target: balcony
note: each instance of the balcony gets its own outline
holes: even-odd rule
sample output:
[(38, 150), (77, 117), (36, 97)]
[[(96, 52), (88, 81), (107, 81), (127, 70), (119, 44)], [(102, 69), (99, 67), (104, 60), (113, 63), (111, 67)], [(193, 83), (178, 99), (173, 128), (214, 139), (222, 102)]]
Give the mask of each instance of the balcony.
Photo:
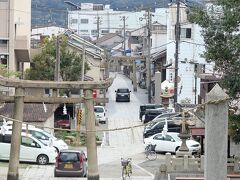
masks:
[(30, 62), (30, 42), (28, 41), (28, 37), (26, 36), (17, 36), (15, 40), (15, 45), (14, 47), (17, 61), (20, 62)]

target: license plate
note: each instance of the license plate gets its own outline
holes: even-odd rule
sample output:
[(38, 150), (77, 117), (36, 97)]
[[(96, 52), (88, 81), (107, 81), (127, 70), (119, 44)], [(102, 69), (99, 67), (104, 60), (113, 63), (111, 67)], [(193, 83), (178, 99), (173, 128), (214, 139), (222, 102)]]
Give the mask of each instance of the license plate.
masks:
[(72, 169), (73, 167), (73, 165), (71, 164), (66, 164), (65, 163), (64, 168), (68, 169)]

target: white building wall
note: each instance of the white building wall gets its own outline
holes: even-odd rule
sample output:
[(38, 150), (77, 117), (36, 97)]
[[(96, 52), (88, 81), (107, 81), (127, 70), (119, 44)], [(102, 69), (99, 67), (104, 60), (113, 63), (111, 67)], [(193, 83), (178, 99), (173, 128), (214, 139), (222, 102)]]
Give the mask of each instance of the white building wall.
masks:
[[(145, 11), (134, 12), (124, 11), (115, 11), (112, 9), (105, 9), (101, 11), (85, 10), (69, 11), (68, 14), (68, 28), (74, 30), (81, 36), (89, 36), (94, 39), (96, 38), (97, 24), (97, 19), (99, 16), (99, 22), (100, 36), (104, 34), (105, 33), (101, 31), (103, 30), (109, 30), (107, 31), (111, 33), (120, 32), (120, 30), (123, 34), (123, 22), (122, 17), (124, 16), (126, 17), (126, 21), (125, 23), (126, 27), (126, 31), (132, 31), (136, 29), (140, 28), (146, 25)], [(166, 8), (157, 8), (154, 13), (153, 11), (154, 16), (152, 18), (152, 22), (158, 22), (166, 25), (166, 15), (167, 13)], [(88, 23), (81, 23), (81, 19), (88, 19)], [(92, 30), (96, 32), (94, 34)]]
[(164, 49), (165, 49), (167, 40), (166, 32), (165, 34), (163, 33), (164, 34), (155, 33), (157, 34), (152, 34), (151, 39), (152, 39), (152, 43), (151, 52), (152, 53), (158, 52)]
[(56, 35), (55, 36), (59, 34), (64, 32), (67, 29), (55, 26), (50, 26), (48, 27), (36, 28), (32, 29), (31, 34), (32, 34), (31, 38), (33, 39), (37, 39), (40, 40), (40, 36), (47, 36), (51, 37), (52, 35)]
[[(203, 64), (208, 67), (206, 71), (212, 72), (213, 66), (206, 62), (204, 58), (200, 57), (205, 51), (203, 38), (201, 35), (201, 28), (197, 25), (186, 22), (186, 18), (184, 8), (181, 8), (181, 14), (180, 18), (181, 28), (183, 34), (183, 29), (191, 28), (191, 38), (182, 37), (184, 36), (181, 34), (179, 47), (178, 74), (180, 80), (178, 84), (178, 103), (184, 102), (195, 103), (195, 91), (194, 93), (195, 85), (195, 74), (194, 70), (195, 64)], [(167, 78), (170, 82), (174, 82), (175, 70), (175, 33), (176, 11), (172, 8), (169, 9), (167, 28), (167, 43), (169, 43), (167, 46), (167, 63), (173, 63), (172, 68), (167, 70)], [(197, 78), (197, 91), (196, 100), (200, 92), (200, 80), (201, 79)]]

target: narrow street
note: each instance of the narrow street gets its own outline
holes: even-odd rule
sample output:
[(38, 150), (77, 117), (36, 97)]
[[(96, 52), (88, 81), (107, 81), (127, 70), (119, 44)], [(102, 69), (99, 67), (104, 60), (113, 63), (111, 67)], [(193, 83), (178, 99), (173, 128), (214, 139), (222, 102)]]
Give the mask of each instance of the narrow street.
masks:
[[(107, 115), (109, 119), (109, 126), (108, 124), (109, 129), (112, 129), (125, 127), (129, 127), (142, 124), (139, 120), (139, 105), (147, 102), (147, 94), (144, 93), (147, 91), (139, 88), (137, 92), (133, 92), (133, 87), (130, 80), (122, 74), (116, 74), (114, 81), (112, 85), (109, 89), (107, 95), (109, 99), (109, 103), (106, 106), (107, 111), (108, 109)], [(135, 144), (142, 144), (143, 141), (142, 136), (142, 131), (143, 127), (138, 127), (140, 128), (136, 128), (116, 131), (111, 131), (109, 137), (110, 146), (116, 147), (122, 147), (129, 146)], [(131, 98), (130, 102), (115, 102), (115, 90), (118, 88), (129, 88), (131, 91)]]

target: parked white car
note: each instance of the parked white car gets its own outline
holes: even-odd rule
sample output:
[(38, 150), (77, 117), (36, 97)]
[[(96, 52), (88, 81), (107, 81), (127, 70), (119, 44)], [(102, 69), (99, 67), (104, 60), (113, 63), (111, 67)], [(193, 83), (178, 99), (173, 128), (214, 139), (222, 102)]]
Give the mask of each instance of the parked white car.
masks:
[[(53, 146), (59, 153), (59, 151), (64, 149), (68, 149), (68, 145), (62, 140), (55, 137), (51, 134), (39, 128), (37, 128), (34, 126), (29, 125), (28, 128), (28, 133), (32, 134), (32, 136), (38, 139), (44, 143), (45, 144), (50, 145), (48, 146)], [(22, 127), (22, 132), (26, 132), (26, 126), (24, 123)], [(12, 131), (12, 126), (9, 126), (9, 131)]]
[[(22, 132), (21, 135), (21, 139), (20, 152), (19, 159), (20, 161), (29, 162), (36, 162), (41, 165), (44, 165), (50, 163), (54, 163), (56, 162), (56, 158), (58, 154), (55, 148), (54, 147), (50, 147), (31, 135), (32, 134), (27, 134)], [(11, 140), (12, 132), (6, 132), (6, 134), (4, 135), (0, 134), (0, 159), (3, 160), (9, 160), (10, 156)]]
[[(165, 152), (176, 153), (176, 152), (181, 145), (182, 143), (181, 139), (178, 137), (179, 133), (172, 132), (168, 132), (165, 137), (161, 134), (163, 133), (158, 133), (154, 135), (144, 139), (144, 144), (145, 148), (148, 144), (151, 144), (156, 145), (155, 151), (158, 152)], [(201, 144), (196, 141), (189, 139), (186, 141), (187, 147), (188, 147), (190, 152), (195, 153), (199, 152), (201, 148)]]
[(104, 123), (105, 124), (107, 120), (106, 115), (106, 110), (104, 106), (94, 106), (94, 110), (96, 119), (96, 121), (100, 123)]

